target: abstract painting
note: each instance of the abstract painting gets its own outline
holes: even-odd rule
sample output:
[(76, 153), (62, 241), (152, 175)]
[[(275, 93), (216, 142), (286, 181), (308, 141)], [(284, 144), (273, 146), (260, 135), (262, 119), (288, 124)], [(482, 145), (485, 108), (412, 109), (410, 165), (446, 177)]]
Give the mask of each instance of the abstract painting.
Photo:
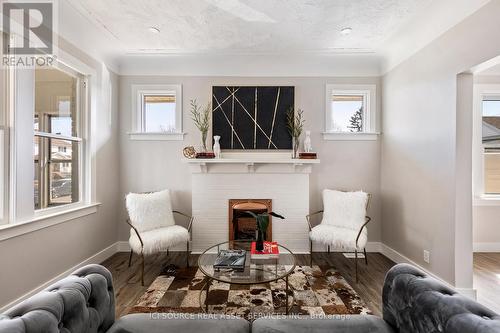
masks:
[(292, 149), (292, 141), (287, 129), (286, 120), (286, 114), (289, 109), (294, 107), (294, 86), (212, 86), (212, 123), (213, 135), (221, 136), (220, 143), (221, 149), (236, 149), (240, 150), (267, 149), (273, 150), (280, 149)]

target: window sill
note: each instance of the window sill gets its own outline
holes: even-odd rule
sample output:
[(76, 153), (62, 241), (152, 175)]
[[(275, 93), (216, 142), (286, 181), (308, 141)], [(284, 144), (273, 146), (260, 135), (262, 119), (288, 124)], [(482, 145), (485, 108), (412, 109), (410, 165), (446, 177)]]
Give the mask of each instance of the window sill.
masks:
[(97, 212), (97, 208), (101, 203), (94, 203), (92, 204), (87, 204), (75, 206), (71, 208), (59, 211), (36, 215), (31, 219), (23, 222), (6, 224), (0, 226), (0, 241), (15, 237), (42, 229), (46, 228), (85, 216), (96, 213)]
[(160, 132), (156, 133), (151, 133), (131, 132), (133, 133), (128, 133), (130, 140), (145, 141), (183, 141), (184, 139), (184, 135), (187, 133), (164, 133)]
[(474, 197), (473, 204), (475, 206), (500, 206), (500, 195), (485, 195), (483, 196), (478, 196)]
[(377, 132), (365, 133), (353, 133), (331, 132), (323, 132), (323, 139), (329, 141), (373, 141), (378, 140), (378, 136), (381, 134)]

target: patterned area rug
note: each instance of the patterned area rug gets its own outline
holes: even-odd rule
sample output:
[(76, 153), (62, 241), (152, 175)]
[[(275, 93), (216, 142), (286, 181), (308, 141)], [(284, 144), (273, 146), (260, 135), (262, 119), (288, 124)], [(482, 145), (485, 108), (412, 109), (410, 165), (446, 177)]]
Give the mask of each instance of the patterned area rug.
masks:
[[(297, 266), (294, 271), (289, 277), (290, 290), (288, 295), (290, 304), (294, 298), (294, 304), (289, 314), (306, 315), (371, 314), (371, 312), (355, 291), (335, 269), (330, 267), (308, 266)], [(233, 285), (212, 281), (207, 301), (209, 313), (218, 313), (243, 317), (248, 319), (274, 314), (284, 314), (286, 301), (285, 294), (285, 282), (281, 280), (272, 283), (247, 286)], [(202, 290), (206, 281), (201, 271), (195, 268), (181, 268), (173, 275), (169, 275), (165, 270), (158, 276), (145, 293), (131, 309), (128, 313), (150, 312), (202, 313), (200, 306), (200, 297), (205, 300), (206, 290)]]

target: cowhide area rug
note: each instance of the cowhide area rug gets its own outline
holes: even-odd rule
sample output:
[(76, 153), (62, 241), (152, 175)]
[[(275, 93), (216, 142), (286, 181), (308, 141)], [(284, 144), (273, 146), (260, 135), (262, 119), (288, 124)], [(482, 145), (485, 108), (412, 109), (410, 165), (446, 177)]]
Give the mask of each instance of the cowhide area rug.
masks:
[[(371, 314), (371, 312), (355, 291), (335, 269), (330, 267), (308, 266), (297, 266), (294, 271), (289, 277), (289, 302), (294, 302), (289, 314), (298, 315), (312, 315), (316, 316), (329, 315), (360, 314)], [(206, 296), (206, 291), (201, 289), (205, 286), (205, 275), (194, 266), (193, 268), (180, 268), (174, 273), (164, 270), (153, 282), (142, 297), (138, 300), (137, 304), (130, 309), (129, 313), (147, 312), (190, 313), (204, 313), (200, 306), (200, 295), (203, 302)], [(209, 313), (217, 313), (242, 317), (246, 319), (285, 313), (285, 281), (280, 280), (266, 284), (248, 285), (236, 285), (212, 281), (207, 301)]]

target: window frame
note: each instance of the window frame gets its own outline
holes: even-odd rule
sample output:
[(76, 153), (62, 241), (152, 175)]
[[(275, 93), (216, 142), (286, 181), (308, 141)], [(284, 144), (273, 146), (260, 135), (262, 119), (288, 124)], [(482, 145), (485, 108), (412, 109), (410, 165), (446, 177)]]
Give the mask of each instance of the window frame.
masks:
[[(325, 91), (325, 122), (324, 126), (323, 139), (327, 140), (354, 141), (376, 140), (380, 133), (376, 131), (377, 125), (377, 111), (376, 84), (327, 84)], [(331, 126), (333, 117), (332, 100), (332, 95), (348, 95), (363, 96), (363, 131), (359, 132), (349, 132), (335, 131)]]
[(500, 194), (485, 194), (485, 160), (484, 158), (487, 148), (500, 148), (500, 144), (486, 144), (482, 142), (482, 130), (483, 102), (485, 97), (492, 96), (496, 96), (500, 97), (500, 84), (474, 84), (474, 90), (473, 121), (473, 163), (472, 167), (473, 171), (473, 183), (474, 205), (479, 206), (500, 205)]
[[(83, 74), (61, 63), (56, 63), (53, 68), (58, 70), (72, 77), (77, 79), (77, 84), (75, 90), (76, 94), (75, 98), (76, 116), (76, 136), (56, 134), (44, 131), (34, 131), (34, 137), (67, 141), (78, 143), (77, 159), (78, 163), (78, 183), (77, 187), (78, 191), (78, 201), (60, 205), (56, 205), (43, 208), (35, 209), (35, 216), (46, 214), (47, 210), (50, 212), (56, 210), (66, 210), (67, 205), (80, 205), (86, 201), (86, 189), (84, 175), (85, 175), (86, 155), (88, 155), (84, 152), (85, 140), (84, 136), (86, 132), (84, 124), (88, 110), (85, 96), (87, 83), (86, 78)], [(47, 190), (42, 193), (39, 188), (39, 196), (47, 196), (45, 199), (50, 203), (50, 184), (47, 184)], [(61, 99), (60, 97), (68, 97), (66, 96), (57, 96), (54, 107), (56, 107)], [(52, 115), (48, 115), (46, 120), (50, 123)], [(48, 155), (50, 160), (51, 153), (49, 149)], [(39, 123), (44, 120), (39, 119)], [(50, 148), (51, 143), (47, 144)]]
[[(91, 107), (89, 89), (90, 75), (66, 64), (61, 61), (56, 61), (52, 67), (78, 78), (77, 96), (78, 118), (78, 137), (70, 137), (70, 141), (79, 141), (79, 168), (78, 173), (79, 201), (57, 206), (35, 209), (34, 202), (31, 212), (24, 211), (26, 207), (22, 207), (23, 214), (19, 218), (18, 196), (16, 183), (18, 178), (17, 172), (18, 168), (17, 152), (18, 148), (15, 130), (9, 131), (8, 137), (9, 147), (8, 152), (3, 154), (8, 158), (8, 170), (7, 180), (8, 184), (7, 215), (0, 225), (0, 230), (14, 228), (18, 230), (6, 233), (16, 235), (22, 233), (22, 230), (37, 230), (43, 227), (67, 221), (63, 216), (83, 216), (96, 211), (97, 203), (92, 203), (93, 179), (91, 171), (92, 165), (90, 138), (90, 117)], [(18, 120), (16, 114), (18, 106), (18, 79), (17, 69), (11, 68), (6, 70), (7, 92), (6, 110), (8, 118), (6, 122), (10, 128), (16, 129)], [(31, 143), (36, 136), (65, 140), (69, 140), (67, 136), (38, 131), (34, 131), (33, 122), (35, 112), (34, 107), (31, 119), (32, 136)], [(35, 76), (34, 69), (30, 69), (33, 80), (33, 90), (35, 88)], [(38, 226), (24, 226), (38, 221), (42, 223)], [(33, 107), (35, 102), (35, 96), (33, 91)]]
[[(182, 85), (180, 84), (142, 85), (133, 84), (132, 87), (132, 109), (133, 107), (131, 132), (128, 133), (131, 140), (155, 140), (180, 141), (184, 140), (183, 123), (183, 112)], [(148, 95), (166, 96), (170, 96), (173, 94), (175, 97), (175, 127), (174, 131), (168, 132), (147, 132), (144, 130), (145, 126), (144, 103), (144, 97)]]

